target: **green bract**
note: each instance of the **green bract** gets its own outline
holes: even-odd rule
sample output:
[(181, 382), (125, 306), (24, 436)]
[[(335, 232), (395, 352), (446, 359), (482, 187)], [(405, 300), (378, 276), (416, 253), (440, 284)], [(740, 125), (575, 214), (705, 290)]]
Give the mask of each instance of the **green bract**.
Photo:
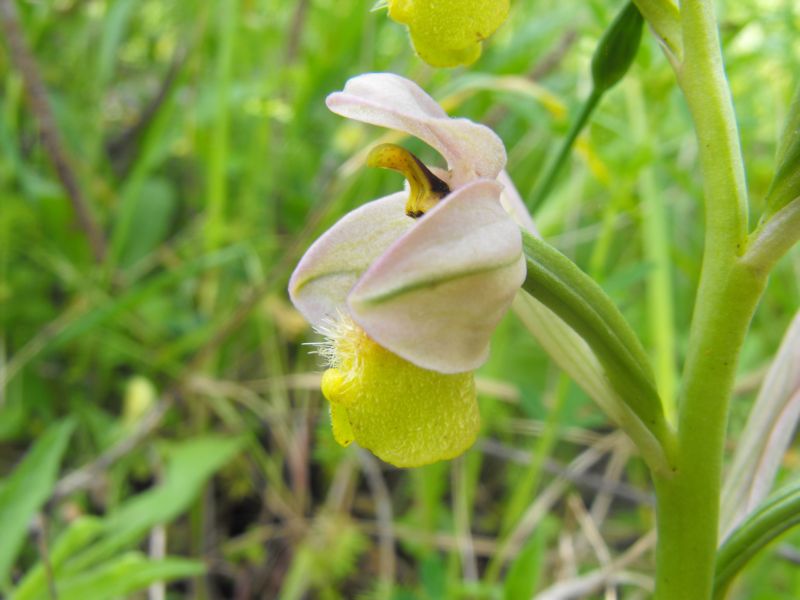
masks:
[(427, 63), (436, 67), (451, 67), (474, 63), (481, 55), (481, 42), (493, 34), (506, 19), (509, 8), (509, 0), (452, 0), (430, 1), (408, 0), (388, 0), (389, 16), (394, 20), (407, 26), (416, 52)]
[(776, 162), (777, 168), (767, 196), (767, 208), (763, 218), (766, 219), (797, 198), (800, 198), (800, 85), (798, 87), (791, 105), (777, 153)]

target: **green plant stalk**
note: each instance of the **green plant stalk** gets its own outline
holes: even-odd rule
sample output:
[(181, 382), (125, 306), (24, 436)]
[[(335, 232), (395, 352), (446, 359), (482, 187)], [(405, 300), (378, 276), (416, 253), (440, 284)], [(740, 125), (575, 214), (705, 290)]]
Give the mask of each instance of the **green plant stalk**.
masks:
[(591, 65), (592, 91), (585, 101), (577, 118), (573, 123), (557, 154), (547, 163), (543, 176), (538, 180), (529, 205), (532, 212), (545, 200), (550, 193), (560, 171), (567, 160), (577, 137), (585, 126), (604, 94), (622, 80), (630, 68), (638, 51), (642, 35), (643, 19), (639, 9), (629, 1), (616, 16), (601, 38), (593, 55)]
[(738, 260), (746, 244), (747, 206), (744, 170), (732, 102), (724, 71), (713, 3), (708, 0), (688, 0), (681, 5), (681, 20), (685, 61), (676, 70), (694, 122), (704, 185), (706, 230), (703, 266), (690, 335), (689, 350), (683, 377), (684, 387), (680, 405), (676, 470), (670, 478), (655, 474), (658, 520), (656, 599), (707, 600), (711, 597), (717, 541), (722, 458), (731, 391), (740, 350), (751, 319), (766, 283), (766, 275), (753, 270)]
[(537, 184), (531, 196), (529, 207), (532, 213), (538, 209), (549, 194), (563, 165), (569, 156), (575, 141), (604, 94), (594, 88), (589, 97), (585, 100), (577, 119), (573, 122), (567, 135), (561, 145), (557, 154), (546, 166), (544, 174)]
[(679, 418), (678, 446), (674, 474), (670, 477), (655, 475), (658, 524), (656, 599), (708, 600), (711, 593), (716, 551), (723, 447), (726, 429), (730, 396), (740, 349), (755, 308), (766, 284), (766, 277), (759, 276), (745, 266), (736, 265), (719, 280), (721, 290), (710, 300), (720, 311), (705, 322), (700, 335), (693, 346), (685, 378), (685, 390)]

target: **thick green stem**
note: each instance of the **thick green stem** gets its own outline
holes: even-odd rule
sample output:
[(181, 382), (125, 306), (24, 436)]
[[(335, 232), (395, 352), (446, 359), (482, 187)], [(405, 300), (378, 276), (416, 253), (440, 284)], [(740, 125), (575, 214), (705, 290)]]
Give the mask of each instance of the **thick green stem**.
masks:
[(747, 202), (744, 171), (735, 117), (722, 59), (713, 4), (710, 0), (685, 0), (681, 5), (684, 61), (678, 68), (678, 78), (694, 121), (704, 185), (706, 233), (702, 272), (694, 312), (680, 404), (677, 467), (671, 478), (656, 477), (658, 504), (658, 533), (656, 599), (707, 600), (711, 597), (717, 537), (722, 458), (730, 396), (740, 349), (754, 311), (766, 283), (766, 276), (738, 262), (746, 243), (747, 221)]
[(670, 478), (656, 477), (658, 522), (657, 579), (656, 598), (662, 600), (708, 600), (711, 594), (716, 551), (723, 447), (725, 437), (729, 399), (740, 349), (752, 316), (766, 283), (766, 277), (738, 263), (730, 269), (714, 297), (709, 299), (719, 310), (705, 322), (693, 349), (693, 357), (686, 372), (683, 404), (680, 410), (678, 451), (675, 474)]

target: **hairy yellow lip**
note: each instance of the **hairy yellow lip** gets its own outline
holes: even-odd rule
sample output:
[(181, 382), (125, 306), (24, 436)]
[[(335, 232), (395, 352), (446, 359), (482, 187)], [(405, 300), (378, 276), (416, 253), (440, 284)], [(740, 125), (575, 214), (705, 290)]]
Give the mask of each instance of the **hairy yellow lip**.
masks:
[(453, 458), (467, 450), (475, 440), (480, 424), (473, 373), (443, 374), (418, 367), (380, 346), (346, 316), (327, 332), (330, 346), (322, 352), (329, 359), (330, 365), (322, 377), (322, 393), (330, 403), (333, 433), (337, 443), (346, 446), (354, 441), (383, 460), (400, 467), (414, 467)]
[(509, 11), (509, 0), (441, 0), (431, 1), (409, 0), (387, 0), (390, 18), (407, 26), (415, 49), (420, 58), (432, 66), (439, 67), (451, 67), (470, 64), (476, 61), (481, 55), (481, 41), (493, 34), (506, 19)]
[(367, 157), (367, 166), (385, 168), (399, 172), (405, 176), (409, 183), (410, 195), (406, 205), (406, 214), (413, 218), (418, 218), (433, 207), (439, 201), (450, 193), (450, 188), (446, 183), (435, 175), (415, 156), (407, 150), (395, 144), (386, 143), (379, 145), (372, 149)]

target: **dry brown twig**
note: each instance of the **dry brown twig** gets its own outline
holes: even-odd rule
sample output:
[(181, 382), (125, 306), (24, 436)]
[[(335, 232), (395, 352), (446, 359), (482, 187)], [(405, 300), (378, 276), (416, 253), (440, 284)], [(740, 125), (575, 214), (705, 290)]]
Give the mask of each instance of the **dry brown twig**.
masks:
[(31, 111), (37, 120), (43, 145), (69, 198), (79, 225), (89, 241), (96, 262), (102, 262), (106, 252), (106, 241), (102, 231), (94, 219), (88, 201), (83, 192), (65, 147), (48, 99), (48, 94), (35, 59), (25, 39), (14, 0), (0, 0), (0, 23), (7, 45), (11, 62), (21, 75)]
[(478, 567), (475, 554), (471, 530), (470, 508), (468, 502), (466, 465), (463, 455), (452, 461), (451, 465), (452, 507), (457, 537), (459, 541), (459, 552), (461, 560), (464, 581), (474, 582), (478, 580)]
[(627, 567), (634, 563), (654, 546), (656, 537), (654, 531), (650, 531), (631, 546), (614, 561), (607, 566), (597, 570), (586, 573), (566, 581), (561, 581), (541, 592), (534, 597), (538, 600), (566, 600), (586, 597), (608, 585), (630, 584), (652, 591), (653, 582), (651, 577), (635, 572), (628, 571)]

